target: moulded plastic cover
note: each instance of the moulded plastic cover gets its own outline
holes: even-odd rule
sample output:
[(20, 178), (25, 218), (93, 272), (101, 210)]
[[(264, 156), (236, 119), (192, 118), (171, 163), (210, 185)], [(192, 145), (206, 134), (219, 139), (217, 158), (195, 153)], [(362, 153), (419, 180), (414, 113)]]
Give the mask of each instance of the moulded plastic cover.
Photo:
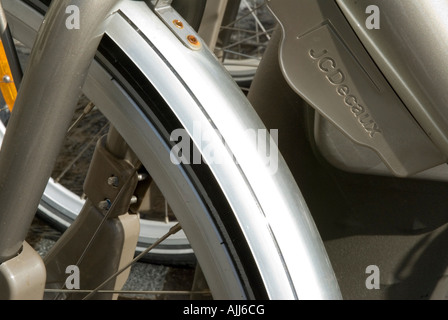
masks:
[[(418, 122), (433, 141), (444, 153), (448, 155), (448, 110), (447, 106), (448, 96), (448, 77), (446, 63), (448, 56), (447, 44), (448, 40), (448, 3), (444, 0), (423, 1), (419, 0), (393, 1), (371, 0), (336, 0), (339, 6), (358, 37), (395, 91)], [(365, 27), (366, 7), (375, 8), (377, 25), (375, 29), (369, 29)]]
[(269, 6), (281, 23), (283, 30), (283, 37), (280, 49), (280, 63), (285, 77), (291, 87), (321, 114), (356, 143), (373, 149), (395, 175), (406, 176), (419, 172), (445, 162), (446, 158), (432, 142), (421, 128), (395, 93), (363, 47), (335, 2), (326, 0), (269, 0)]
[(45, 266), (42, 259), (39, 255), (28, 243), (24, 242), (23, 244), (23, 248), (20, 254), (0, 265), (0, 300), (39, 300), (43, 298), (46, 276)]

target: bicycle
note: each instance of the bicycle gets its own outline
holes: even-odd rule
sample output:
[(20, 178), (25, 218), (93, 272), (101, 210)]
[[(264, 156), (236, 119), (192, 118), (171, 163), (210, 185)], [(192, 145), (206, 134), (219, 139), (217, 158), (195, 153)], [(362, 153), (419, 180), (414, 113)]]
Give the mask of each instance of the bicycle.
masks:
[[(111, 108), (102, 112), (111, 120), (120, 135), (114, 134), (114, 130), (103, 143), (108, 147), (99, 145), (98, 157), (107, 155), (114, 144), (123, 147), (121, 135), (140, 159), (146, 158), (142, 162), (167, 198), (183, 229), (187, 233), (215, 298), (259, 298), (263, 297), (278, 298), (297, 297), (296, 288), (290, 286), (299, 278), (309, 284), (311, 280), (326, 283), (305, 290), (306, 294), (331, 295), (337, 292), (328, 289), (327, 284), (331, 276), (324, 279), (320, 278), (321, 270), (315, 269), (319, 276), (311, 277), (300, 270), (310, 268), (297, 260), (296, 244), (304, 240), (307, 244), (304, 248), (306, 253), (301, 259), (310, 254), (309, 259), (321, 261), (323, 270), (330, 267), (323, 248), (311, 219), (307, 215), (306, 206), (285, 165), (280, 158), (277, 172), (272, 175), (260, 158), (257, 165), (253, 160), (259, 158), (257, 150), (249, 148), (235, 152), (230, 156), (227, 150), (242, 145), (241, 136), (245, 129), (264, 128), (252, 111), (245, 97), (227, 74), (217, 70), (222, 70), (213, 56), (201, 44), (201, 40), (185, 22), (183, 32), (187, 32), (189, 37), (176, 37), (176, 25), (173, 30), (167, 27), (173, 20), (166, 24), (161, 21), (167, 14), (169, 20), (175, 12), (166, 4), (156, 8), (157, 16), (143, 2), (124, 1), (109, 19), (108, 30), (101, 43), (99, 52), (104, 59), (102, 63), (93, 62), (90, 73), (83, 88), (85, 93), (90, 96), (97, 106), (104, 105)], [(17, 180), (17, 173), (12, 167), (3, 174), (13, 174), (16, 182), (20, 181), (22, 189), (25, 179), (32, 178), (33, 184), (29, 186), (30, 190), (22, 190), (27, 195), (27, 202), (14, 203), (14, 210), (21, 212), (23, 216), (16, 220), (17, 216), (6, 213), (11, 206), (5, 205), (0, 220), (8, 222), (8, 228), (0, 232), (2, 239), (2, 266), (10, 265), (23, 243), (15, 240), (23, 237), (32, 215), (25, 216), (24, 212), (34, 211), (46, 182), (50, 169), (44, 167), (26, 172), (21, 171), (21, 178)], [(210, 169), (216, 166), (221, 170), (197, 169), (205, 167), (204, 162), (198, 166), (174, 166), (170, 158), (170, 151), (174, 145), (169, 133), (181, 128), (192, 135), (194, 125), (209, 129), (214, 136), (226, 142), (214, 150), (231, 162), (224, 165), (214, 164), (210, 155), (203, 155)], [(114, 5), (114, 1), (108, 1), (108, 7), (103, 3), (99, 9), (98, 1), (84, 2), (61, 1), (51, 7), (46, 19), (48, 28), (41, 32), (35, 47), (40, 48), (39, 42), (45, 39), (53, 39), (48, 43), (42, 42), (44, 52), (45, 46), (56, 43), (70, 46), (74, 51), (79, 44), (80, 36), (65, 27), (66, 17), (62, 12), (71, 4), (76, 3), (87, 22), (80, 21), (87, 26), (95, 25), (100, 11), (105, 17)], [(103, 213), (106, 217), (121, 205), (100, 195), (98, 200), (87, 201), (87, 215), (80, 214), (87, 219), (100, 218), (96, 225), (108, 224), (109, 231), (114, 237), (114, 243), (120, 242), (117, 238), (117, 220), (102, 223)], [(3, 163), (8, 163), (7, 157), (18, 154), (10, 149), (12, 140), (20, 140), (19, 130), (14, 127), (23, 125), (25, 114), (33, 119), (34, 124), (42, 123), (30, 113), (21, 113), (21, 98), (26, 99), (25, 95), (20, 95), (6, 132), (2, 150)], [(47, 120), (51, 117), (58, 118), (59, 122), (50, 134), (38, 134), (32, 136), (42, 139), (40, 148), (42, 159), (52, 159), (53, 151), (60, 142), (54, 143), (55, 131), (65, 132), (68, 126), (67, 114), (60, 110), (57, 115), (41, 110), (39, 114)], [(32, 76), (40, 72), (50, 74), (52, 70), (40, 69), (46, 64), (32, 59), (50, 59), (60, 64), (60, 59), (43, 55), (35, 49), (31, 57), (32, 61), (23, 81), (21, 92), (27, 92), (28, 80), (34, 89)], [(119, 148), (116, 153), (134, 160), (117, 162), (126, 167), (131, 163), (135, 166), (128, 170), (132, 184), (138, 183), (137, 170), (140, 166), (135, 155), (126, 148)], [(286, 238), (283, 227), (294, 228), (289, 213), (290, 209), (294, 211), (304, 209), (294, 218), (305, 222), (301, 227), (312, 228), (304, 233), (291, 230)], [(111, 251), (103, 252), (104, 256), (93, 255), (100, 262), (104, 262), (104, 258), (115, 259), (115, 266), (108, 266), (116, 271), (120, 265), (120, 254), (112, 254), (116, 251), (111, 248)], [(289, 257), (283, 249), (277, 260), (270, 250), (279, 253), (278, 249), (282, 242), (295, 243), (294, 248), (289, 249), (295, 253)], [(270, 220), (270, 211), (278, 217), (279, 211), (283, 206), (282, 212), (288, 216), (284, 221), (276, 221), (275, 225), (267, 226), (266, 219)], [(89, 63), (96, 49), (96, 45), (86, 46), (82, 52), (84, 65)], [(289, 185), (287, 192), (282, 194), (276, 191), (275, 198), (280, 197), (273, 202), (273, 189), (267, 188), (271, 183), (276, 186)], [(13, 183), (6, 183), (10, 180), (3, 175), (2, 179), (8, 186), (8, 191), (3, 193), (5, 204), (11, 197), (5, 193), (15, 193)], [(37, 298), (42, 294), (42, 266), (38, 272), (37, 262), (35, 279), (39, 288)], [(163, 75), (151, 85), (145, 79), (146, 68), (152, 69), (152, 75)], [(293, 263), (300, 264), (283, 275), (278, 271), (285, 267), (285, 261), (291, 258)], [(20, 145), (23, 152), (39, 152), (30, 138), (26, 137), (30, 147)], [(133, 68), (131, 60), (126, 59), (125, 66), (115, 63), (128, 55), (139, 65), (138, 69)], [(153, 102), (157, 100), (160, 104), (152, 104), (153, 110), (137, 107), (145, 100)], [(171, 116), (159, 108), (163, 106), (180, 106)], [(216, 101), (232, 96), (231, 102), (223, 100), (219, 109), (215, 108), (208, 110), (207, 103), (215, 107)], [(55, 255), (72, 233), (68, 231), (50, 257)], [(31, 44), (30, 30), (22, 30), (23, 43)], [(118, 177), (108, 175), (101, 183), (106, 183), (105, 190), (121, 193), (108, 184), (109, 178)], [(48, 280), (64, 283), (67, 274), (63, 272)], [(258, 181), (262, 177), (267, 180), (248, 189), (244, 188), (251, 179)], [(254, 236), (262, 243), (243, 244), (247, 235)], [(239, 216), (235, 221), (229, 213), (235, 210), (239, 212), (240, 208), (248, 214)], [(278, 234), (275, 242), (266, 241), (280, 226), (283, 234)], [(126, 102), (130, 94), (138, 93), (138, 104)], [(125, 214), (127, 221), (135, 227), (137, 215)], [(262, 267), (261, 273), (253, 269), (261, 260), (272, 269)], [(47, 259), (47, 270), (58, 269), (59, 262), (51, 262)], [(104, 279), (104, 267), (100, 273), (92, 276), (96, 283)], [(86, 262), (85, 255), (78, 253), (80, 271)], [(248, 254), (253, 246), (257, 247), (263, 243), (263, 250), (256, 250), (252, 258)], [(104, 66), (109, 72), (119, 70), (123, 74), (112, 77), (103, 70)], [(225, 126), (209, 121), (216, 116), (226, 122)], [(78, 225), (82, 225), (83, 218), (78, 218), (79, 223), (75, 223), (69, 230), (76, 230)], [(19, 159), (33, 159), (40, 162), (37, 155), (22, 157), (23, 153)], [(29, 252), (29, 248), (24, 244), (20, 259)], [(135, 247), (135, 231), (129, 242), (129, 247)], [(133, 250), (126, 250), (126, 261), (133, 257)], [(128, 85), (129, 81), (133, 83), (138, 76), (138, 85), (131, 89)], [(116, 103), (122, 103), (130, 108), (124, 112)], [(215, 185), (213, 176), (223, 178), (219, 185)], [(150, 125), (147, 117), (157, 117), (155, 124)], [(186, 116), (180, 123), (176, 120), (175, 114)], [(96, 89), (104, 86), (109, 88), (106, 94)], [(147, 91), (142, 90), (143, 84), (155, 97), (148, 97)], [(150, 56), (159, 63), (147, 65)], [(130, 204), (130, 199), (122, 199), (125, 207)], [(230, 203), (222, 200), (228, 197), (236, 199)], [(148, 129), (141, 132), (134, 130), (142, 126)], [(177, 93), (175, 95), (165, 95), (164, 90)], [(22, 170), (24, 166), (18, 161), (14, 164)], [(97, 245), (83, 239), (88, 247)], [(208, 84), (208, 90), (204, 91), (202, 87), (203, 82)], [(63, 102), (69, 101), (68, 94), (64, 93)], [(72, 257), (69, 265), (79, 265)], [(162, 126), (166, 128), (157, 133), (153, 132)], [(79, 245), (72, 245), (72, 250), (79, 250)], [(99, 297), (111, 296), (109, 292), (103, 293)], [(109, 48), (114, 48), (114, 55), (110, 56)], [(219, 215), (219, 208), (225, 211), (224, 216)], [(206, 209), (212, 210), (212, 216), (205, 213)], [(106, 237), (105, 243), (111, 244), (110, 237)], [(24, 4), (22, 2), (13, 2), (12, 6)], [(142, 147), (149, 144), (155, 144), (153, 148)], [(82, 282), (82, 286), (91, 289), (92, 287)], [(90, 50), (92, 56), (86, 55), (86, 49)], [(252, 171), (242, 174), (246, 167)], [(192, 221), (204, 227), (199, 229)], [(16, 291), (11, 290), (10, 294), (15, 297)], [(43, 173), (39, 180), (35, 174)], [(254, 142), (247, 141), (245, 148)], [(231, 226), (222, 232), (225, 225)], [(99, 190), (93, 186), (94, 194)], [(95, 233), (93, 229), (83, 231)], [(215, 228), (221, 230), (218, 236)], [(86, 43), (85, 34), (81, 39)], [(144, 58), (138, 53), (145, 52)], [(324, 254), (315, 256), (317, 251)], [(50, 101), (58, 101), (55, 96)], [(90, 181), (98, 181), (96, 176)], [(237, 227), (241, 222), (244, 228)], [(160, 92), (153, 89), (154, 84)], [(30, 200), (33, 193), (37, 196)], [(159, 30), (152, 34), (150, 30)], [(27, 133), (32, 128), (27, 126)], [(248, 154), (258, 155), (254, 158)], [(88, 195), (88, 199), (92, 199), (92, 195)], [(116, 46), (117, 40), (121, 47)], [(34, 67), (40, 70), (36, 73)], [(72, 97), (77, 95), (72, 91)], [(119, 176), (119, 182), (124, 178)], [(197, 81), (199, 74), (201, 81)], [(33, 94), (34, 98), (40, 94)], [(109, 284), (104, 288), (111, 288)], [(312, 262), (314, 268), (316, 261)], [(86, 275), (82, 279), (87, 280)], [(132, 73), (126, 71), (131, 69)]]
[[(101, 114), (88, 99), (82, 99), (78, 107), (61, 154), (58, 158), (56, 165), (39, 206), (39, 216), (63, 233), (76, 218), (84, 203), (83, 186), (83, 178), (88, 168), (95, 145), (101, 134), (107, 130), (107, 123), (103, 118)], [(204, 11), (204, 19), (198, 34), (212, 47), (217, 38), (229, 48), (243, 45), (250, 48), (263, 46), (255, 50), (256, 56), (248, 55), (252, 53), (246, 49), (239, 55), (230, 60), (219, 58), (239, 85), (245, 90), (249, 85), (265, 45), (260, 42), (266, 40), (266, 26), (260, 23), (258, 19), (262, 19), (263, 23), (271, 18), (258, 18), (258, 11), (266, 16), (266, 8), (259, 3), (250, 5), (248, 2), (232, 1), (225, 5), (226, 1), (208, 2), (209, 6), (205, 8), (205, 1), (181, 1), (177, 0), (174, 5), (195, 29), (199, 29), (200, 12)], [(152, 184), (149, 193), (145, 196), (144, 203), (145, 208), (140, 207), (141, 216), (146, 218), (140, 222), (142, 227), (137, 254), (155, 241), (154, 234), (162, 234), (170, 228), (165, 223), (173, 218), (171, 210), (161, 195), (156, 185)], [(147, 255), (144, 260), (157, 263), (179, 265), (194, 265), (195, 259), (188, 242), (180, 232), (174, 240), (170, 239)], [(26, 58), (29, 54), (25, 46), (21, 45), (18, 49), (21, 53), (20, 58), (21, 64), (26, 68)], [(47, 10), (44, 2), (34, 1), (32, 6), (43, 16)], [(1, 117), (8, 119), (11, 106), (0, 113)], [(0, 137), (2, 140), (5, 128), (0, 126)], [(223, 23), (220, 23), (224, 7), (226, 8)], [(232, 55), (238, 52), (233, 48)], [(218, 5), (215, 9), (211, 4)], [(252, 40), (256, 37), (257, 43)]]
[[(175, 36), (179, 22), (169, 18), (166, 23), (143, 3), (124, 1), (120, 3), (121, 14), (113, 18), (104, 37), (110, 46), (121, 42), (123, 51), (99, 55), (110, 59), (93, 62), (85, 89), (103, 109), (114, 125), (107, 147), (99, 146), (98, 153), (107, 155), (112, 145), (123, 147), (122, 136), (136, 154), (125, 147), (117, 150), (140, 170), (138, 158), (161, 187), (198, 255), (198, 260), (214, 298), (342, 298), (384, 298), (443, 298), (445, 293), (444, 277), (446, 266), (444, 258), (446, 214), (443, 201), (446, 197), (444, 126), (443, 94), (440, 86), (428, 86), (434, 73), (443, 84), (443, 72), (439, 68), (445, 56), (438, 41), (445, 29), (435, 33), (431, 23), (412, 25), (411, 21), (427, 21), (427, 11), (440, 18), (445, 11), (433, 4), (417, 2), (309, 1), (272, 0), (268, 3), (281, 25), (262, 60), (247, 98), (192, 31), (193, 37)], [(279, 128), (280, 152), (278, 171), (273, 174), (256, 149), (256, 143), (241, 138), (246, 129)], [(93, 172), (87, 181), (92, 193), (110, 190), (117, 176), (104, 175), (101, 179)], [(381, 29), (365, 25), (366, 9), (372, 2), (383, 10)], [(207, 130), (207, 138), (228, 161), (220, 165), (195, 133), (198, 128)], [(92, 202), (91, 211), (111, 210), (112, 202), (102, 196)], [(151, 79), (152, 96), (158, 103), (143, 106), (147, 79)], [(2, 203), (7, 203), (9, 194), (17, 195), (15, 183), (8, 183), (9, 193), (0, 192)], [(5, 157), (30, 151), (32, 147), (0, 154), (0, 169)], [(96, 298), (110, 298), (114, 288), (110, 283)], [(408, 53), (421, 63), (408, 69)], [(56, 278), (60, 290), (66, 276), (62, 271)], [(83, 297), (83, 292), (62, 290), (63, 294)], [(99, 182), (106, 185), (102, 188), (92, 188), (90, 183)], [(199, 153), (206, 162), (193, 163)], [(182, 125), (168, 125), (180, 117)], [(12, 225), (9, 234), (21, 229)], [(190, 141), (201, 149), (190, 149)], [(133, 197), (128, 193), (125, 208)], [(10, 162), (18, 168), (24, 168), (23, 164)], [(104, 167), (93, 162), (94, 169)], [(396, 197), (391, 190), (406, 197)], [(15, 260), (10, 258), (2, 267)]]

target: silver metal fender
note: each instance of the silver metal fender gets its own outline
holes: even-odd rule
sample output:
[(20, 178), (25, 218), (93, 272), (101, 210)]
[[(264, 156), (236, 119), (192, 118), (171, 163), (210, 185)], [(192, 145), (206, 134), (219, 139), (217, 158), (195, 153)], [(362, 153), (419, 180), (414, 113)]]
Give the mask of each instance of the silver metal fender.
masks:
[[(261, 129), (265, 128), (245, 96), (233, 80), (205, 45), (199, 50), (191, 50), (181, 42), (177, 38), (149, 9), (134, 1), (124, 1), (120, 7), (122, 13), (121, 18), (117, 17), (117, 22), (110, 25), (108, 34), (121, 45), (167, 100), (173, 110), (183, 122), (183, 126), (194, 137), (195, 126), (217, 131), (225, 141), (225, 145), (216, 146), (216, 151), (232, 161), (224, 161), (220, 164), (206, 158), (217, 180), (238, 217), (242, 229), (256, 256), (256, 261), (272, 298), (327, 299), (340, 298), (339, 288), (321, 240), (304, 200), (283, 159), (279, 157), (277, 170), (273, 172), (269, 166), (260, 159), (256, 151), (242, 138), (247, 130)], [(127, 17), (133, 21), (134, 30), (122, 17)], [(173, 86), (179, 87), (178, 94), (172, 96)], [(141, 33), (139, 39), (134, 37), (136, 28)], [(170, 68), (177, 70), (175, 74), (168, 76)], [(149, 44), (158, 46), (156, 52)], [(195, 144), (200, 147), (201, 141), (195, 140)], [(135, 135), (130, 141), (137, 143)], [(203, 270), (206, 275), (207, 265)]]

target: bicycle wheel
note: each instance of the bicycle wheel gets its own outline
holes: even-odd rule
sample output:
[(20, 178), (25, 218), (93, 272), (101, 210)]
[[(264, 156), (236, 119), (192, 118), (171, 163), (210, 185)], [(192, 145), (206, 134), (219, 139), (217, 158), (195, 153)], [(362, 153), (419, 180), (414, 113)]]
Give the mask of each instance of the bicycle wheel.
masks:
[[(66, 143), (63, 156), (59, 158), (57, 166), (48, 184), (39, 209), (40, 216), (61, 232), (67, 229), (76, 218), (84, 203), (82, 192), (82, 180), (78, 179), (78, 175), (87, 169), (96, 141), (89, 139), (81, 140), (73, 133), (71, 142), (77, 145), (77, 150), (70, 143)], [(145, 258), (148, 262), (174, 265), (193, 265), (196, 261), (186, 238), (180, 240), (181, 234), (175, 243), (168, 242), (162, 247), (149, 254)], [(233, 30), (226, 34), (234, 40), (239, 39), (240, 45), (247, 43), (247, 34), (249, 31), (250, 39), (254, 38), (251, 32), (257, 29), (259, 25), (264, 29), (262, 24), (253, 23), (253, 18), (259, 12), (266, 15), (266, 10), (264, 6), (243, 3), (236, 21), (232, 14), (225, 22), (227, 26), (238, 27), (238, 34)], [(234, 59), (228, 59), (222, 60), (232, 76), (242, 88), (248, 87), (258, 64), (263, 48), (257, 48), (257, 57), (241, 60), (241, 55)], [(154, 239), (150, 236), (154, 228), (158, 234), (165, 231), (169, 228), (162, 218), (169, 216), (170, 208), (162, 210), (151, 209), (152, 213), (144, 216), (148, 218), (143, 222), (143, 227), (138, 254), (141, 248), (151, 244)], [(206, 4), (205, 0), (186, 1), (182, 0), (173, 1), (173, 6), (180, 11), (183, 16), (197, 28)], [(43, 0), (29, 0), (25, 2), (43, 15), (51, 1)], [(266, 43), (261, 43), (264, 36), (262, 31), (257, 38), (262, 47)], [(80, 105), (78, 114), (82, 113), (88, 101)], [(0, 123), (0, 139), (2, 139), (5, 129)], [(0, 115), (6, 115), (6, 120), (9, 112), (6, 108)], [(90, 121), (97, 121), (98, 115), (96, 113)], [(267, 18), (261, 18), (264, 22), (273, 18), (268, 16)], [(23, 56), (23, 52), (26, 48), (20, 47)], [(225, 40), (231, 47), (230, 40)], [(93, 131), (89, 125), (88, 130)], [(76, 170), (71, 169), (76, 165)], [(228, 30), (224, 26), (223, 31)]]
[[(215, 298), (262, 298), (283, 299), (306, 298), (339, 298), (339, 290), (325, 250), (299, 190), (281, 156), (268, 164), (258, 151), (256, 141), (244, 138), (248, 131), (266, 130), (240, 89), (222, 68), (211, 52), (204, 47), (197, 51), (187, 48), (143, 2), (122, 1), (111, 20), (85, 84), (83, 90), (120, 133), (139, 158), (169, 203), (188, 238)], [(35, 32), (39, 26), (41, 15), (26, 1), (3, 1), (14, 36), (26, 45), (31, 46)], [(200, 154), (202, 161), (173, 161), (173, 150), (177, 150), (180, 134), (186, 139), (192, 155)], [(199, 132), (207, 132), (206, 140)]]
[(267, 7), (267, 2), (263, 0), (229, 0), (223, 20), (215, 50), (215, 54), (243, 90), (248, 91), (259, 64), (263, 56), (276, 24), (276, 20)]
[[(83, 180), (79, 178), (86, 172), (96, 143), (94, 139), (99, 139), (102, 127), (106, 122), (99, 111), (88, 119), (89, 123), (85, 125), (92, 135), (84, 139), (85, 134), (81, 133), (81, 138), (72, 133), (73, 140), (67, 142), (63, 154), (59, 157), (57, 166), (48, 184), (39, 207), (39, 215), (62, 233), (74, 222), (84, 203), (82, 190)], [(171, 265), (194, 265), (196, 260), (186, 237), (181, 233), (174, 239), (168, 240), (165, 244), (146, 256), (144, 260), (156, 263)], [(173, 223), (165, 223), (165, 219), (150, 219), (158, 213), (152, 213), (148, 218), (142, 221), (142, 229), (138, 248), (136, 252), (138, 254), (141, 250), (154, 242), (154, 234), (161, 234), (167, 231)], [(197, 26), (205, 6), (205, 0), (186, 1), (182, 0), (175, 0), (172, 5), (180, 10), (187, 20)], [(27, 15), (23, 23), (28, 24), (35, 31), (47, 9), (51, 1), (45, 0), (28, 0), (22, 2), (36, 11)], [(29, 47), (34, 40), (28, 38), (33, 36), (28, 35), (22, 37), (22, 41), (26, 42), (29, 46), (22, 46), (18, 48), (24, 69), (26, 66), (26, 56), (30, 51)], [(0, 140), (2, 140), (6, 129), (4, 125), (8, 117), (9, 110), (5, 108), (0, 114), (2, 121), (0, 125)], [(80, 114), (89, 101), (87, 99), (79, 103)], [(99, 122), (103, 124), (95, 131), (91, 124), (96, 126)], [(14, 12), (15, 17), (9, 19), (23, 19)], [(77, 170), (71, 170), (74, 165)], [(6, 8), (9, 2), (5, 2)], [(75, 147), (70, 143), (76, 143)]]

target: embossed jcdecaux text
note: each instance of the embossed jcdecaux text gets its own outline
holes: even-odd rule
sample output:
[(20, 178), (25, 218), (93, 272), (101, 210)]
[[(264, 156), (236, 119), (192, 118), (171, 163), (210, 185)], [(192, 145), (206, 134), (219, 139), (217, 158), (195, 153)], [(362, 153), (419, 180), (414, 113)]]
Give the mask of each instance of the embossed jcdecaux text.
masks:
[(317, 66), (320, 71), (326, 74), (326, 79), (331, 85), (336, 86), (336, 92), (344, 98), (344, 103), (348, 106), (355, 117), (372, 139), (377, 134), (381, 134), (381, 131), (378, 125), (369, 113), (368, 114), (367, 108), (359, 104), (357, 97), (351, 93), (350, 87), (345, 83), (346, 77), (343, 71), (337, 67), (336, 61), (327, 54), (330, 53), (326, 50), (316, 53), (312, 48), (309, 52), (309, 56), (315, 61), (317, 61)]

